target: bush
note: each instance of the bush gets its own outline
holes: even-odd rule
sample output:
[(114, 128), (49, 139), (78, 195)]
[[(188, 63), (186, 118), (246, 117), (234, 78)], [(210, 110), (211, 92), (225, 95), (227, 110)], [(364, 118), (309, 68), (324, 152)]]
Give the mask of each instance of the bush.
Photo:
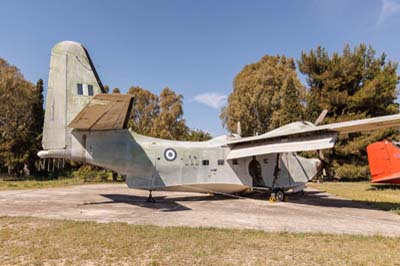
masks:
[(344, 164), (339, 166), (337, 166), (335, 170), (335, 178), (339, 179), (343, 181), (356, 181), (369, 180), (370, 175), (369, 170), (369, 166), (367, 165), (359, 166), (361, 165)]
[(87, 165), (82, 165), (78, 170), (74, 172), (74, 176), (82, 179), (86, 182), (106, 182), (110, 176), (110, 172), (104, 169), (93, 166), (86, 164)]

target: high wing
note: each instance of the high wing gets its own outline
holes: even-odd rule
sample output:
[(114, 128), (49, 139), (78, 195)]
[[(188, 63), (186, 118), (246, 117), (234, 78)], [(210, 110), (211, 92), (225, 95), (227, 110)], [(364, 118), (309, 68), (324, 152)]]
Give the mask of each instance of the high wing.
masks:
[(90, 101), (71, 122), (67, 127), (83, 130), (101, 130), (120, 129), (127, 128), (132, 102), (132, 96), (121, 94), (96, 94)]
[(343, 134), (393, 127), (400, 127), (400, 114), (392, 115), (373, 118), (349, 121), (317, 126), (309, 122), (295, 122), (284, 126), (261, 135), (237, 139), (227, 142), (231, 149), (227, 159), (236, 159), (246, 157), (273, 153), (306, 151), (332, 148), (337, 140), (338, 134)]

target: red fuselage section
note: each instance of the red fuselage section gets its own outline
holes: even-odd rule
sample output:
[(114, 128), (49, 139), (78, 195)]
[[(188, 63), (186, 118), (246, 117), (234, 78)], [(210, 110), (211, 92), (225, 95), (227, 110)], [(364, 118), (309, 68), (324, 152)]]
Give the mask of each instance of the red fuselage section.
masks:
[(400, 148), (385, 139), (384, 141), (377, 142), (370, 145), (367, 148), (368, 157), (370, 170), (372, 178), (371, 183), (383, 183), (400, 184)]

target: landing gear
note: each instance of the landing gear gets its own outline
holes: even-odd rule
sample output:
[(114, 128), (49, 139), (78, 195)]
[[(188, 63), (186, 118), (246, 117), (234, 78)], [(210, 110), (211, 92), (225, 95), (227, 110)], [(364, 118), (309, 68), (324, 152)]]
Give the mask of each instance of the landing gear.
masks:
[(151, 203), (155, 203), (155, 200), (152, 195), (152, 190), (149, 190), (149, 195), (146, 201), (146, 202)]
[(112, 178), (114, 182), (117, 182), (118, 181), (117, 177), (118, 179), (118, 173), (114, 172), (112, 172)]
[(270, 201), (277, 202), (281, 202), (285, 201), (286, 196), (284, 191), (282, 191), (284, 190), (280, 188), (277, 188), (273, 189), (270, 197)]
[(277, 189), (275, 192), (275, 197), (278, 202), (282, 202), (284, 201), (286, 197), (284, 191), (281, 189)]

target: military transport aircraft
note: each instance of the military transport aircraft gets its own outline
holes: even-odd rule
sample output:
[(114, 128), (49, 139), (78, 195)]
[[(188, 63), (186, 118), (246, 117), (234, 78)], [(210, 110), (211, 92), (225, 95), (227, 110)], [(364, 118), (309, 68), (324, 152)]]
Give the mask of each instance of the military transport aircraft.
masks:
[(316, 175), (321, 165), (320, 159), (309, 159), (298, 156), (296, 152), (333, 148), (339, 134), (390, 127), (400, 126), (400, 114), (331, 124), (318, 126), (309, 122), (295, 122), (258, 136), (244, 137), (237, 135), (220, 136), (203, 142), (172, 141), (143, 136), (127, 128), (133, 96), (118, 94), (105, 94), (104, 89), (90, 57), (84, 46), (75, 42), (65, 41), (54, 45), (51, 55), (42, 146), (43, 150), (38, 153), (40, 158), (61, 158), (79, 161), (109, 169), (125, 176), (128, 187), (149, 190), (151, 200), (151, 191), (158, 190), (217, 193), (238, 193), (256, 188), (261, 189), (270, 188), (277, 200), (283, 200), (287, 190), (300, 191), (305, 187), (305, 183)]

